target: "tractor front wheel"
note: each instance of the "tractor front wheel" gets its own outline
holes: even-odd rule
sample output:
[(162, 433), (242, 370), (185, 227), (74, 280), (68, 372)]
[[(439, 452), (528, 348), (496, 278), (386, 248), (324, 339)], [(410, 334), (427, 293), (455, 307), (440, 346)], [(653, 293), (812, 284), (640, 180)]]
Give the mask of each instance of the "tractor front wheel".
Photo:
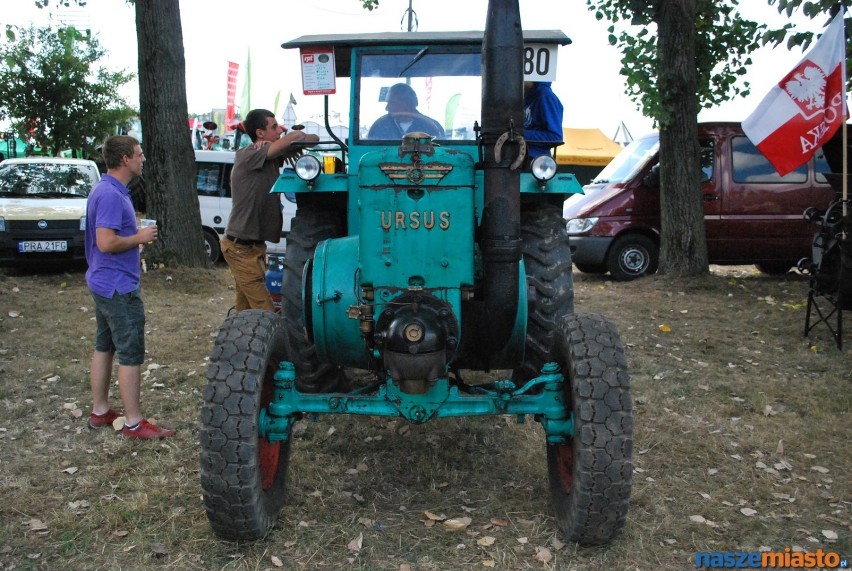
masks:
[(290, 441), (272, 443), (259, 436), (259, 414), (273, 399), (273, 377), (280, 361), (285, 359), (285, 342), (284, 320), (276, 314), (261, 310), (246, 310), (230, 316), (223, 322), (215, 342), (207, 373), (208, 383), (204, 389), (201, 416), (201, 483), (205, 508), (213, 530), (220, 538), (231, 540), (254, 540), (262, 538), (274, 524), (284, 501), (287, 468), (289, 463)]
[(566, 382), (565, 397), (573, 415), (574, 435), (563, 444), (547, 445), (548, 470), (551, 496), (560, 530), (568, 540), (588, 545), (601, 544), (610, 541), (624, 526), (631, 491), (632, 473), (633, 414), (629, 388), (629, 378), (623, 350), (616, 328), (609, 320), (597, 314), (574, 314), (563, 320), (563, 336), (558, 340), (556, 350)]

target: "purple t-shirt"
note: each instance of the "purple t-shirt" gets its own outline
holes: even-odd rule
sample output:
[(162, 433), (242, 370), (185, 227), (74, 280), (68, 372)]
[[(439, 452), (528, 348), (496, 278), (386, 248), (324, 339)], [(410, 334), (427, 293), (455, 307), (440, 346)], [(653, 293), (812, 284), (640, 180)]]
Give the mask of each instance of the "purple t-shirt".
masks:
[(115, 292), (123, 295), (138, 289), (140, 282), (140, 256), (139, 249), (135, 247), (120, 253), (105, 253), (99, 250), (96, 241), (96, 228), (108, 228), (116, 230), (118, 236), (131, 236), (138, 232), (135, 212), (130, 196), (130, 190), (113, 176), (106, 173), (94, 187), (87, 200), (85, 243), (85, 250), (88, 267), (86, 274), (86, 281), (91, 291), (103, 297), (112, 298)]

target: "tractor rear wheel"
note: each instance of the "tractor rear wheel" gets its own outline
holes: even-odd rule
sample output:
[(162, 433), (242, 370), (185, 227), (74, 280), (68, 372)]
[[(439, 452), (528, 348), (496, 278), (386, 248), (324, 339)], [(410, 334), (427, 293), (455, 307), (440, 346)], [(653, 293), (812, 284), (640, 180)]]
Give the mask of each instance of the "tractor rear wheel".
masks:
[(513, 381), (521, 384), (539, 375), (543, 365), (552, 359), (552, 352), (562, 318), (574, 312), (574, 297), (571, 252), (560, 205), (536, 204), (523, 206), (521, 213), (521, 234), (523, 242), (523, 254), (528, 287), (532, 287), (535, 291), (528, 316), (524, 363), (513, 374)]
[(616, 328), (609, 320), (597, 314), (576, 314), (564, 320), (564, 335), (557, 341), (557, 351), (566, 383), (566, 400), (573, 414), (574, 435), (565, 444), (547, 445), (548, 472), (551, 496), (560, 530), (568, 540), (588, 545), (601, 544), (610, 541), (624, 526), (630, 496), (632, 477), (633, 416), (626, 360)]
[(291, 222), (291, 229), (287, 239), (282, 288), (283, 314), (286, 320), (287, 337), (290, 349), (290, 359), (295, 365), (297, 376), (297, 389), (306, 392), (329, 392), (342, 389), (346, 384), (344, 373), (340, 367), (327, 363), (321, 363), (316, 354), (316, 347), (308, 337), (303, 316), (303, 271), (307, 262), (313, 258), (317, 245), (327, 239), (345, 236), (345, 210), (327, 207), (330, 197), (322, 197), (323, 203), (308, 200), (315, 197), (301, 197), (297, 211)]
[(259, 412), (268, 406), (273, 396), (273, 377), (280, 361), (285, 360), (283, 320), (276, 314), (262, 310), (246, 310), (231, 315), (223, 322), (215, 342), (207, 373), (208, 382), (203, 393), (200, 440), (201, 454), (201, 482), (205, 508), (213, 530), (219, 537), (230, 540), (254, 540), (262, 538), (274, 524), (285, 498), (285, 487), (290, 449), (290, 441), (272, 443), (259, 436)]

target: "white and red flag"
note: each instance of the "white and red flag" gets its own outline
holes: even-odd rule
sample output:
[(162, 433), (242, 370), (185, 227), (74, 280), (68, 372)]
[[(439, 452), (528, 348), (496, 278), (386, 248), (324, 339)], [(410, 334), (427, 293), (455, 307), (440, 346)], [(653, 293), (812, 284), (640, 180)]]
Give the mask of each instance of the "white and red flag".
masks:
[(808, 161), (821, 146), (830, 139), (847, 117), (845, 87), (846, 79), (845, 66), (844, 15), (842, 10), (834, 18), (820, 38), (794, 69), (772, 88), (756, 109), (742, 124), (743, 131), (781, 175), (785, 175)]

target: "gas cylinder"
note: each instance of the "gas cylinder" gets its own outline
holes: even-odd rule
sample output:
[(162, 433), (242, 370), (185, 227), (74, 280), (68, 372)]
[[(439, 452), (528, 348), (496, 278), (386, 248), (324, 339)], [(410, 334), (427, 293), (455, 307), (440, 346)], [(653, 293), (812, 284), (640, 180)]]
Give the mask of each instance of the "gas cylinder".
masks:
[(270, 293), (273, 301), (273, 305), (276, 312), (280, 313), (282, 301), (281, 288), (282, 290), (284, 262), (284, 256), (278, 255), (270, 254), (266, 256), (266, 262), (265, 281), (266, 287)]

